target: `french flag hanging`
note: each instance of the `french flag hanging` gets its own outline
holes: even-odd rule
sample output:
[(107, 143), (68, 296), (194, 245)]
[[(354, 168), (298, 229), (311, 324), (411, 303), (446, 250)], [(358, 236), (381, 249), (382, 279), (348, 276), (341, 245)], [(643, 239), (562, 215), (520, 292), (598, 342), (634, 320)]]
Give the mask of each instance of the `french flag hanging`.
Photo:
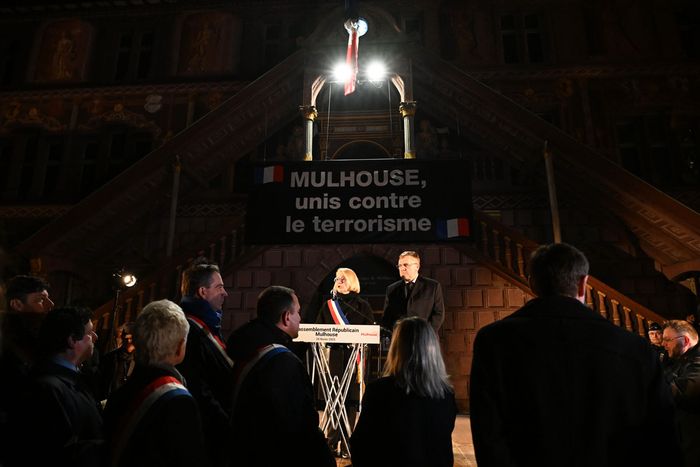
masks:
[(358, 70), (359, 34), (358, 33), (359, 23), (355, 21), (349, 21), (349, 30), (348, 28), (349, 37), (346, 58), (346, 65), (349, 71), (349, 74), (344, 84), (344, 95), (352, 94), (356, 88), (356, 82)]
[(470, 231), (469, 220), (466, 218), (452, 218), (454, 219), (440, 220), (437, 223), (437, 236), (442, 239), (446, 239), (458, 237), (469, 237)]
[(255, 169), (255, 184), (280, 183), (284, 181), (284, 170), (283, 166), (279, 165), (273, 165), (275, 166), (259, 167)]

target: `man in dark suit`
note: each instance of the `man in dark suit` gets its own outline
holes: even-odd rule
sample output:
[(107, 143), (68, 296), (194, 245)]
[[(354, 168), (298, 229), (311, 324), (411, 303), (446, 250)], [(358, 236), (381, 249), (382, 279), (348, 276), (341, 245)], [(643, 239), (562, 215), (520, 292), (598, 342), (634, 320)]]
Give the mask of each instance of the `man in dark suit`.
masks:
[[(573, 466), (582, 467), (680, 465), (680, 449), (674, 422), (673, 401), (657, 355), (643, 338), (615, 325), (584, 305), (589, 262), (578, 249), (566, 244), (541, 246), (533, 255), (530, 262), (530, 287), (537, 296), (510, 316), (482, 328), (475, 338), (470, 387), (470, 417), (477, 464), (481, 467), (532, 466)], [(664, 449), (645, 449), (644, 446), (664, 446)]]
[(441, 285), (437, 281), (419, 275), (420, 265), (420, 257), (416, 251), (405, 251), (400, 254), (397, 266), (402, 279), (387, 286), (383, 315), (381, 323), (384, 328), (392, 329), (398, 319), (408, 316), (418, 316), (428, 321), (437, 333), (444, 320), (444, 303)]
[(180, 305), (185, 314), (190, 326), (186, 344), (185, 359), (176, 367), (185, 379), (188, 390), (197, 402), (200, 411), (207, 449), (212, 464), (216, 466), (227, 465), (227, 449), (225, 445), (229, 424), (230, 398), (232, 393), (231, 374), (233, 363), (227, 355), (221, 329), (222, 309), (227, 293), (219, 268), (215, 264), (195, 263), (183, 272), (181, 288), (182, 297)]
[(695, 466), (700, 465), (700, 348), (698, 334), (692, 323), (681, 320), (670, 320), (664, 324), (663, 333), (663, 344), (670, 359), (666, 372), (666, 380), (669, 382), (676, 406), (677, 424), (680, 434), (685, 466)]
[(230, 337), (228, 350), (235, 363), (230, 437), (225, 444), (230, 454), (232, 466), (241, 467), (303, 466), (316, 467), (336, 467), (336, 462), (319, 427), (319, 416), (314, 404), (313, 386), (304, 364), (289, 348), (298, 335), (301, 318), (299, 300), (294, 290), (280, 286), (270, 286), (259, 295), (257, 305), (257, 318), (236, 330)]
[(80, 366), (92, 356), (97, 336), (91, 321), (91, 310), (75, 307), (54, 308), (47, 313), (40, 328), (39, 339), (40, 358), (31, 373), (31, 381), (17, 403), (23, 410), (23, 417), (16, 428), (19, 434), (18, 448), (24, 450), (24, 456), (18, 465), (99, 466), (102, 455), (103, 428), (101, 414), (88, 386), (84, 381)]

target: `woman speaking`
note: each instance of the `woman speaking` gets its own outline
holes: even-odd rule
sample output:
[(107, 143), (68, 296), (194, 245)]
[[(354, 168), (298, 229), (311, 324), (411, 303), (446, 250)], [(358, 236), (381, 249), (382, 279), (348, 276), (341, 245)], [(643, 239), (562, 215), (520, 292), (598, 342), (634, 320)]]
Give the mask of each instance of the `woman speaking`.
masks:
[[(334, 285), (331, 291), (331, 299), (323, 303), (318, 318), (317, 323), (322, 324), (350, 324), (359, 325), (374, 324), (374, 317), (371, 307), (368, 302), (359, 296), (360, 288), (359, 279), (353, 270), (348, 268), (338, 268), (334, 281)], [(334, 307), (332, 302), (338, 305)]]
[[(356, 325), (367, 325), (374, 324), (373, 312), (368, 302), (359, 296), (360, 286), (358, 278), (354, 271), (348, 268), (339, 268), (336, 273), (330, 299), (323, 303), (319, 312), (317, 320), (317, 324)], [(345, 404), (347, 413), (351, 428), (353, 428), (359, 402), (361, 385), (364, 381), (365, 365), (357, 365), (356, 374), (349, 387)], [(331, 374), (341, 380), (353, 348), (344, 344), (331, 344), (329, 359), (329, 369)], [(347, 457), (348, 455), (345, 443), (340, 443), (341, 437), (340, 430), (336, 427), (330, 426), (327, 434), (329, 446), (339, 457)]]

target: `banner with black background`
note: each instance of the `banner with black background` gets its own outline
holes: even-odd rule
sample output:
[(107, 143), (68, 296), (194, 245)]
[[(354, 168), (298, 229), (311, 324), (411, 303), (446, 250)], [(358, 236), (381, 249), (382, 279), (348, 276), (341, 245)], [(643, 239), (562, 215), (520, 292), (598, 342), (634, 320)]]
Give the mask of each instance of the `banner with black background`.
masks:
[(467, 161), (431, 161), (392, 159), (266, 163), (256, 164), (252, 167), (247, 212), (247, 242), (255, 244), (304, 243), (360, 243), (460, 241), (469, 240), (472, 229), (472, 209), (469, 165)]

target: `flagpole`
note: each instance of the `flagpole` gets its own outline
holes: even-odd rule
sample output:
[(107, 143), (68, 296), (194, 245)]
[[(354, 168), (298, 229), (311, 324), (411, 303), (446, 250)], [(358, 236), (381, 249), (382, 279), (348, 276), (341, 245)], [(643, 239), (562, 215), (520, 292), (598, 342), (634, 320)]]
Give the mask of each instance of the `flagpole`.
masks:
[(545, 163), (548, 190), (552, 223), (553, 235), (554, 243), (561, 243), (561, 237), (560, 222), (558, 204), (555, 182), (552, 155), (548, 148), (548, 141), (545, 139), (543, 152)]

